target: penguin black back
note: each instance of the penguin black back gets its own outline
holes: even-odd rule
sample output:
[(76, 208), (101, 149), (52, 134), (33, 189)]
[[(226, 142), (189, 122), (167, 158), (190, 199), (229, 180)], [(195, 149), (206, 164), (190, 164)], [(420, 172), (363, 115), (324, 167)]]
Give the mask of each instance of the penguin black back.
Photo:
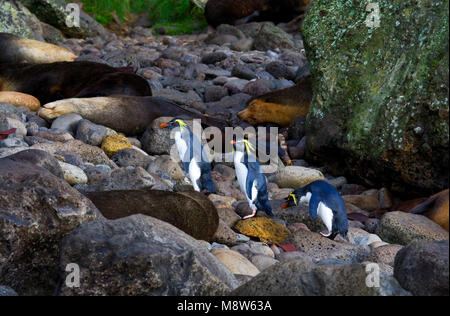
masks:
[(233, 141), (234, 148), (235, 152), (234, 156), (234, 160), (237, 178), (242, 190), (246, 195), (249, 202), (250, 207), (253, 211), (252, 215), (244, 218), (249, 218), (255, 215), (257, 210), (263, 210), (268, 216), (273, 216), (272, 209), (268, 196), (266, 179), (255, 156), (250, 154), (250, 152), (255, 150), (248, 140), (241, 140), (239, 141)]
[(345, 203), (340, 195), (335, 188), (325, 181), (321, 180), (317, 180), (306, 186), (296, 190), (291, 194), (285, 206), (293, 206), (304, 201), (309, 201), (309, 210), (311, 217), (315, 220), (319, 214), (323, 221), (327, 222), (327, 214), (324, 214), (322, 207), (323, 207), (332, 211), (331, 226), (331, 231), (329, 232), (332, 236), (338, 233), (345, 237), (348, 232), (348, 223), (346, 207)]

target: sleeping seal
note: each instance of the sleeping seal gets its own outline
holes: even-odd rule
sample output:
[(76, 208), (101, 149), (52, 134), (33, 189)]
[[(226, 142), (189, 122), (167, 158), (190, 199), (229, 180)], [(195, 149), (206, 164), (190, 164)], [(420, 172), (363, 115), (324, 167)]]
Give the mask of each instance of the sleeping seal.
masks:
[(129, 135), (138, 135), (144, 132), (146, 129), (156, 118), (168, 116), (175, 116), (186, 119), (201, 119), (203, 125), (214, 126), (223, 129), (227, 126), (223, 121), (197, 114), (184, 109), (175, 103), (166, 99), (157, 97), (110, 96), (112, 97), (80, 98), (67, 99), (46, 104), (41, 109), (38, 114), (45, 119), (50, 121), (62, 115), (70, 113), (78, 113), (85, 119), (97, 124), (106, 126), (119, 132)]
[(249, 101), (248, 107), (244, 110), (238, 113), (238, 117), (249, 124), (256, 125), (267, 123), (274, 123), (284, 127), (290, 125), (295, 118), (301, 115), (307, 115), (312, 98), (311, 77), (306, 77), (296, 85), (292, 87), (275, 91), (253, 99)]
[(209, 0), (205, 8), (205, 16), (208, 22), (211, 26), (216, 27), (222, 24), (238, 25), (252, 21), (270, 21), (277, 23), (288, 22), (305, 12), (311, 0)]
[(437, 194), (432, 196), (427, 200), (414, 208), (409, 213), (417, 214), (421, 214), (427, 217), (442, 227), (449, 232), (449, 190), (447, 189)]
[(43, 104), (58, 100), (77, 97), (81, 98), (103, 96), (108, 96), (116, 94), (139, 96), (152, 96), (151, 90), (146, 80), (136, 74), (122, 71), (104, 64), (91, 62), (57, 62), (59, 63), (37, 64), (0, 64), (0, 91), (12, 91), (19, 92), (31, 95), (35, 97)]
[(0, 33), (0, 63), (18, 63), (22, 62), (35, 63), (47, 63), (67, 61), (67, 62), (74, 61), (77, 57), (74, 53), (64, 48), (51, 44), (29, 39), (22, 38), (12, 34), (4, 33)]

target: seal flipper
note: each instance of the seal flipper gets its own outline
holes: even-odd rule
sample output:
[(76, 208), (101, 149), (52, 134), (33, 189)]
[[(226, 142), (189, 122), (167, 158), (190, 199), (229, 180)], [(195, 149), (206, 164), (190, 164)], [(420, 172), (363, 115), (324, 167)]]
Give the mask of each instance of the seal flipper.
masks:
[(409, 213), (414, 214), (422, 214), (426, 212), (433, 207), (435, 202), (436, 202), (437, 197), (435, 196), (418, 205), (409, 211)]

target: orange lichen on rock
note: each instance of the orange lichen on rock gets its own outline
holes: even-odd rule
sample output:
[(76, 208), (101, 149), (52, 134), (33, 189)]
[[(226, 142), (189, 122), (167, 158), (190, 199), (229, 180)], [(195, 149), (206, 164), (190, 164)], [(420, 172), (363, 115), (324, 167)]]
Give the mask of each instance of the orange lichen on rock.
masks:
[(132, 144), (130, 142), (125, 136), (119, 135), (110, 135), (105, 138), (103, 142), (101, 147), (102, 149), (108, 157), (112, 157), (115, 153), (123, 149), (130, 148), (132, 148)]
[(242, 220), (237, 223), (235, 227), (239, 232), (245, 235), (259, 238), (263, 242), (268, 242), (268, 241), (279, 244), (283, 244), (285, 240), (289, 237), (290, 231), (286, 227), (279, 223), (269, 218), (265, 217), (255, 217), (246, 220)]

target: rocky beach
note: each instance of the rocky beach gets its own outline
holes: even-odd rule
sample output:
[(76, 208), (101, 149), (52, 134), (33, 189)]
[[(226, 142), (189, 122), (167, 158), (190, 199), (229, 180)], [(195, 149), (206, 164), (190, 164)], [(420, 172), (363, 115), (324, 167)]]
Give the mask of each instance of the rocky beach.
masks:
[[(136, 132), (118, 128), (122, 124), (75, 110), (63, 111), (58, 102), (79, 103), (75, 97), (46, 104), (9, 84), (0, 69), (0, 296), (18, 295), (171, 296), (449, 296), (448, 169), (448, 1), (427, 0), (415, 5), (396, 0), (385, 7), (380, 27), (374, 30), (364, 24), (366, 12), (360, 1), (313, 0), (301, 23), (251, 22), (236, 26), (224, 24), (185, 35), (160, 35), (147, 26), (127, 25), (121, 34), (105, 28), (84, 12), (81, 27), (74, 30), (43, 16), (38, 4), (49, 3), (47, 14), (57, 16), (59, 0), (11, 1), (0, 0), (0, 32), (56, 45), (74, 55), (72, 62), (95, 62), (135, 74), (147, 82), (153, 98), (161, 98), (197, 116), (216, 120), (234, 128), (277, 127), (275, 146), (283, 149), (283, 155), (276, 155), (274, 171), (262, 162), (273, 218), (260, 210), (254, 218), (242, 219), (252, 213), (236, 177), (233, 161), (216, 160), (210, 167), (216, 193), (195, 192), (190, 179), (172, 151), (175, 142), (169, 130), (159, 128), (178, 114), (161, 116)], [(347, 235), (329, 239), (320, 234), (325, 227), (320, 218), (314, 221), (305, 203), (283, 209), (282, 205), (294, 190), (321, 179), (337, 190), (345, 203), (349, 226)], [(277, 112), (289, 124), (275, 124), (276, 120), (256, 123), (241, 114), (251, 103), (288, 88), (312, 96), (308, 114), (296, 116)], [(70, 265), (75, 263), (80, 275), (77, 287), (67, 283)], [(131, 127), (141, 124), (125, 111), (121, 117)], [(265, 98), (263, 104), (283, 105), (283, 100)], [(376, 285), (366, 283), (370, 273), (378, 275)], [(223, 158), (232, 152), (212, 152), (214, 158)], [(312, 80), (311, 90), (305, 91), (304, 80)], [(105, 99), (107, 109), (110, 95), (96, 95)]]

